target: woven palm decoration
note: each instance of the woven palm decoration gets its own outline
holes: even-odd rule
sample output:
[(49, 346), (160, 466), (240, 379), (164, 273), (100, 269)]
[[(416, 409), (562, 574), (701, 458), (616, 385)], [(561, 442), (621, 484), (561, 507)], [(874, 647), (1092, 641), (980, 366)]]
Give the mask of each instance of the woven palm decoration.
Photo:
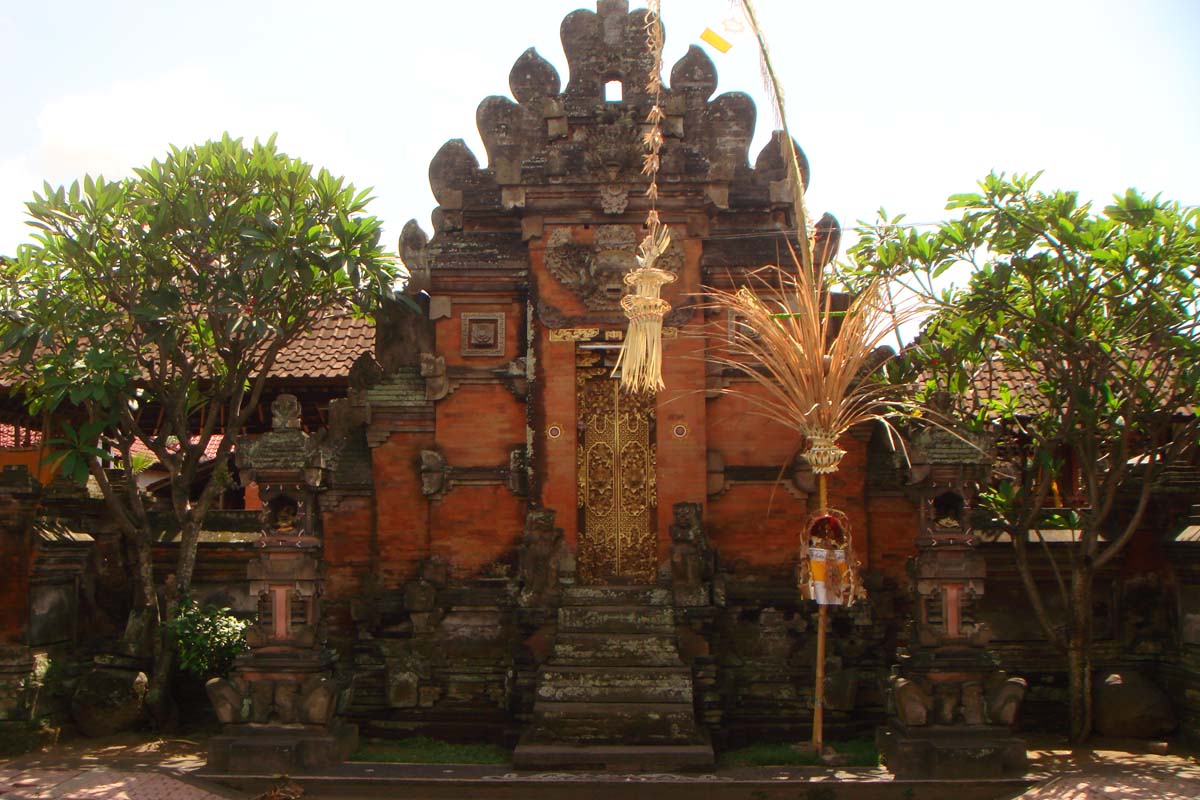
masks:
[(646, 193), (651, 205), (646, 222), (647, 233), (639, 248), (636, 267), (623, 280), (633, 291), (622, 298), (621, 305), (630, 322), (614, 373), (620, 372), (622, 388), (633, 393), (654, 393), (664, 388), (661, 372), (663, 319), (672, 306), (661, 297), (661, 287), (675, 280), (675, 275), (655, 266), (670, 244), (670, 230), (660, 222), (656, 207), (658, 195), (657, 177), (663, 140), (661, 123), (664, 118), (661, 80), (663, 37), (659, 0), (649, 0), (644, 20), (650, 67), (646, 89), (654, 100), (645, 121), (647, 125), (642, 141), (645, 151), (642, 172), (650, 178)]

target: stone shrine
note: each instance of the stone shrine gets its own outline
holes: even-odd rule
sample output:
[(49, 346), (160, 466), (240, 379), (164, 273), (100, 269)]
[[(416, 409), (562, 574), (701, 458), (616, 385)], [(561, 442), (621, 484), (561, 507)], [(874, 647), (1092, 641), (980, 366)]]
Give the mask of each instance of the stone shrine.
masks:
[(876, 735), (880, 750), (886, 756), (888, 767), (898, 778), (967, 778), (1024, 774), (1027, 763), (1025, 741), (1010, 733), (1027, 687), (1024, 679), (1008, 677), (985, 648), (993, 636), (986, 622), (979, 620), (975, 608), (983, 595), (987, 568), (971, 525), (970, 512), (975, 493), (989, 473), (988, 447), (975, 447), (942, 430), (930, 428), (917, 436), (910, 450), (913, 489), (919, 508), (918, 554), (908, 562), (914, 606), (908, 647), (900, 651), (900, 660), (889, 680), (889, 722)]
[(258, 619), (246, 632), (250, 652), (236, 658), (230, 678), (212, 678), (206, 687), (224, 731), (209, 741), (209, 768), (222, 773), (283, 774), (327, 768), (347, 758), (357, 746), (357, 727), (343, 723), (334, 716), (343, 694), (333, 676), (334, 654), (325, 648), (320, 606), (320, 533), (316, 494), (324, 478), (320, 451), (300, 427), (299, 404), (295, 396), (283, 394), (272, 403), (272, 430), (258, 438), (241, 459), (245, 475), (257, 483), (264, 503), (263, 532), (255, 544), (256, 556), (248, 565), (251, 595), (258, 599)]

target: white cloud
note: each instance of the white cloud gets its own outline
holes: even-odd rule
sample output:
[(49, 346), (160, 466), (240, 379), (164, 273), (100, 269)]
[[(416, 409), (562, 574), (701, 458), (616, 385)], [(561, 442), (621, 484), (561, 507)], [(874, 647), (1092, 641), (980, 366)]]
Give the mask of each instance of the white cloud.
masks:
[(32, 193), (41, 184), (27, 157), (22, 155), (0, 161), (0, 255), (13, 255), (18, 244), (29, 239), (30, 229), (25, 223), (25, 202), (29, 200)]

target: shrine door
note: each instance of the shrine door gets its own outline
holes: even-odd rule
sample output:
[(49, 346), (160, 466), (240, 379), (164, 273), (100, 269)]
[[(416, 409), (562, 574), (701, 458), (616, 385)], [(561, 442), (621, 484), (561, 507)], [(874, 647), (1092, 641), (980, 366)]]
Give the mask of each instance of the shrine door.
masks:
[(577, 458), (579, 525), (577, 576), (581, 584), (650, 584), (656, 580), (658, 555), (656, 525), (654, 418), (656, 397), (626, 394), (607, 368), (586, 367), (577, 370), (577, 411), (580, 423)]

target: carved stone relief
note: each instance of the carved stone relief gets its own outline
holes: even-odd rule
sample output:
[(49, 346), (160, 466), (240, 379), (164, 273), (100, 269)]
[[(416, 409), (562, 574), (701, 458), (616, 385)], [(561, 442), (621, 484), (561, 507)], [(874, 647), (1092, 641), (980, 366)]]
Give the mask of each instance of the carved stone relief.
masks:
[(465, 356), (503, 356), (505, 349), (505, 314), (498, 312), (464, 312), (461, 317), (461, 354)]
[[(545, 257), (546, 268), (559, 282), (574, 293), (591, 311), (619, 311), (620, 298), (628, 291), (623, 280), (626, 273), (636, 266), (637, 231), (631, 225), (602, 225), (596, 227), (593, 245), (577, 243), (570, 228), (557, 228), (548, 236)], [(657, 267), (677, 274), (683, 265), (683, 252), (677, 241), (672, 241), (668, 250), (657, 262)]]

